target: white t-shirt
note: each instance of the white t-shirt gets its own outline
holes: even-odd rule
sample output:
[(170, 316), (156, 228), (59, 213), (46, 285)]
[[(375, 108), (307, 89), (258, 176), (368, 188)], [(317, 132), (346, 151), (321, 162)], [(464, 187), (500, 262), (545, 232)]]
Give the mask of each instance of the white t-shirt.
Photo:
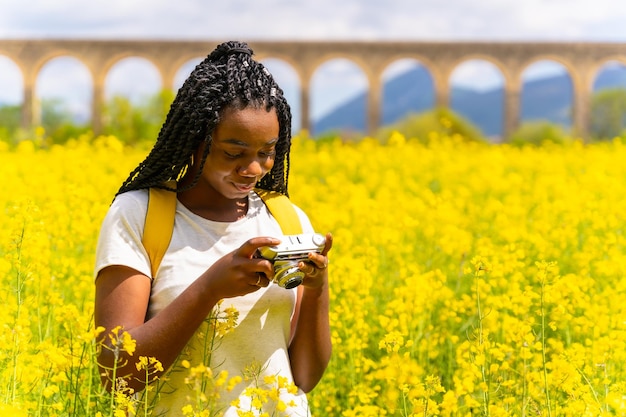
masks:
[[(219, 390), (221, 407), (225, 416), (237, 416), (237, 408), (230, 403), (238, 397), (240, 410), (250, 410), (251, 404), (250, 392), (244, 392), (246, 387), (261, 388), (260, 395), (271, 390), (271, 386), (265, 386), (264, 376), (284, 377), (292, 384), (293, 380), (287, 348), (290, 336), (290, 323), (296, 299), (296, 289), (288, 290), (271, 283), (269, 286), (244, 296), (224, 299), (219, 309), (234, 307), (239, 313), (236, 326), (217, 341), (213, 349), (207, 348), (207, 324), (203, 325), (191, 339), (170, 371), (162, 386), (154, 415), (180, 415), (183, 406), (196, 404), (195, 390), (188, 388), (185, 380), (189, 375), (189, 370), (181, 366), (184, 359), (193, 367), (206, 363), (216, 375), (223, 370), (228, 371), (228, 377), (242, 376), (245, 369), (255, 365), (262, 370), (258, 383), (245, 379), (229, 392), (224, 387)], [(218, 222), (205, 219), (193, 213), (178, 201), (171, 242), (153, 282), (147, 316), (147, 320), (159, 313), (218, 259), (239, 247), (250, 238), (260, 236), (280, 237), (282, 233), (279, 225), (257, 194), (250, 192), (247, 216), (234, 222)], [(103, 222), (96, 252), (95, 274), (107, 266), (124, 264), (150, 277), (150, 264), (148, 256), (141, 242), (148, 200), (148, 190), (125, 192), (116, 197)], [(273, 414), (276, 404), (267, 398), (262, 401), (270, 415), (309, 416), (306, 396), (299, 388), (295, 395), (280, 389), (280, 399), (290, 405), (286, 410)], [(304, 212), (296, 207), (304, 233), (313, 232), (313, 227)]]

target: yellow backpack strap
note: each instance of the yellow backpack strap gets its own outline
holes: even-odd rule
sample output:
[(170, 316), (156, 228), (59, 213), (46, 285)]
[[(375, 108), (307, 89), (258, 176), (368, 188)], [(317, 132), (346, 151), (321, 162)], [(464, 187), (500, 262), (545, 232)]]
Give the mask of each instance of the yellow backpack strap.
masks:
[[(143, 245), (147, 252), (150, 260), (152, 280), (154, 280), (161, 262), (170, 243), (173, 230), (177, 199), (176, 192), (166, 190), (158, 188), (149, 188), (149, 198), (142, 240)], [(165, 185), (171, 188), (176, 188), (176, 181), (171, 181), (165, 184)]]
[(270, 212), (280, 225), (282, 231), (284, 235), (298, 234), (302, 234), (302, 228), (299, 216), (288, 197), (278, 192), (265, 190), (257, 188), (255, 191), (265, 203)]

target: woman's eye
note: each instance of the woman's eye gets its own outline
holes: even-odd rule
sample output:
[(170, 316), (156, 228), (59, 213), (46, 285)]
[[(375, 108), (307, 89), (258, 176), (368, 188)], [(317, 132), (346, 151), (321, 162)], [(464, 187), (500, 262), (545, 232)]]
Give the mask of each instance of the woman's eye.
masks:
[(273, 148), (272, 150), (264, 151), (260, 153), (262, 156), (269, 157), (273, 156), (277, 153), (276, 152)]
[(231, 153), (224, 151), (226, 152), (224, 152), (227, 157), (233, 159), (239, 158), (239, 157), (243, 155), (240, 153)]

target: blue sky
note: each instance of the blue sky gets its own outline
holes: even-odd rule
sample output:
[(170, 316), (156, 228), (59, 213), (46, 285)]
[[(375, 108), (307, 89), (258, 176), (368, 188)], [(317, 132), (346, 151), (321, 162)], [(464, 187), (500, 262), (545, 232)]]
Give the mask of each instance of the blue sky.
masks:
[[(23, 38), (171, 39), (190, 39), (213, 40), (221, 39), (262, 40), (431, 40), (465, 41), (471, 40), (577, 41), (626, 42), (626, 0), (470, 0), (196, 0), (54, 0), (0, 0), (0, 39)], [(340, 79), (352, 69), (344, 61), (325, 68), (322, 76), (326, 85), (312, 103), (313, 116), (322, 114), (331, 106), (363, 87), (363, 80), (356, 77), (351, 85)], [(464, 79), (482, 80), (487, 88), (494, 82), (490, 69), (467, 64), (455, 74), (456, 83), (462, 84)], [(11, 84), (1, 76), (11, 64), (0, 55), (0, 101), (13, 94)], [(143, 88), (150, 90), (150, 75), (146, 81), (147, 87), (126, 82), (124, 72), (115, 77), (116, 92)], [(50, 81), (40, 87), (41, 95), (55, 96), (55, 89), (74, 89), (60, 81)], [(73, 71), (61, 68), (49, 68), (47, 79), (67, 78)], [(75, 87), (83, 76), (78, 73), (73, 75)], [(338, 90), (332, 80), (339, 80), (345, 88)], [(552, 72), (549, 66), (538, 71), (539, 75)]]

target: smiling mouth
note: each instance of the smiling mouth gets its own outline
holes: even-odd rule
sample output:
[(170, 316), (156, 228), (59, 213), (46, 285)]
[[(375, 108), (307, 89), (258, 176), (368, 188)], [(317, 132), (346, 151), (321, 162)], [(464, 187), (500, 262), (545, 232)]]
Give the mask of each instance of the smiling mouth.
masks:
[(244, 184), (238, 183), (233, 183), (233, 184), (238, 190), (243, 191), (249, 191), (255, 188), (255, 183)]

